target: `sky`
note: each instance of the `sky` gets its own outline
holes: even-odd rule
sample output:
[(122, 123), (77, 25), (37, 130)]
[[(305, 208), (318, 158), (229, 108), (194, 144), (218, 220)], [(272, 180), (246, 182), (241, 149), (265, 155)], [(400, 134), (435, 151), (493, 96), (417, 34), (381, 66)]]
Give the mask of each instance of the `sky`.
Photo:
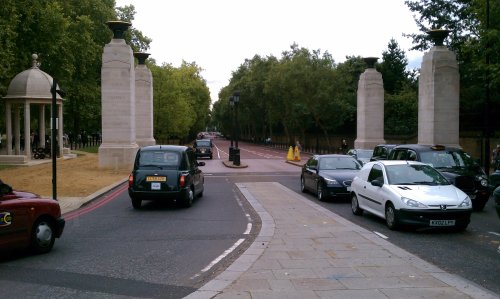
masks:
[(212, 102), (217, 101), (220, 89), (228, 85), (232, 74), (244, 61), (258, 55), (264, 57), (272, 55), (280, 59), (282, 51), (288, 51), (293, 43), (310, 50), (328, 51), (337, 63), (345, 61), (347, 56), (381, 57), (391, 38), (395, 39), (402, 50), (406, 52), (410, 68), (419, 68), (423, 53), (408, 50), (412, 47), (411, 38), (403, 37), (403, 33), (418, 33), (412, 13), (402, 0), (198, 0), (116, 0), (116, 6), (134, 5), (136, 13), (132, 26), (140, 31), (146, 36), (152, 39), (148, 52), (158, 65), (165, 63), (178, 67), (183, 61), (194, 62), (203, 70), (201, 74), (210, 90)]

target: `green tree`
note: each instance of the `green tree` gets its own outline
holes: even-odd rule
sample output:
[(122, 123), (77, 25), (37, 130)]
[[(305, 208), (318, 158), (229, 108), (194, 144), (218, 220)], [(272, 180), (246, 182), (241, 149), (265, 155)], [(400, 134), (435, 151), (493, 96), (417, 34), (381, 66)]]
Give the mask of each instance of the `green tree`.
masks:
[(382, 56), (382, 62), (378, 65), (378, 69), (381, 73), (383, 78), (385, 92), (392, 94), (401, 90), (408, 81), (409, 74), (406, 70), (408, 63), (408, 59), (407, 59), (404, 51), (400, 49), (398, 44), (395, 39), (391, 39), (388, 45), (387, 50), (383, 51)]
[(208, 88), (205, 81), (200, 75), (201, 70), (196, 64), (183, 62), (180, 68), (175, 68), (169, 64), (163, 64), (162, 66), (150, 65), (153, 77), (154, 134), (156, 139), (160, 142), (175, 138), (181, 139), (182, 141), (187, 142), (189, 136), (197, 132), (208, 124), (210, 97)]

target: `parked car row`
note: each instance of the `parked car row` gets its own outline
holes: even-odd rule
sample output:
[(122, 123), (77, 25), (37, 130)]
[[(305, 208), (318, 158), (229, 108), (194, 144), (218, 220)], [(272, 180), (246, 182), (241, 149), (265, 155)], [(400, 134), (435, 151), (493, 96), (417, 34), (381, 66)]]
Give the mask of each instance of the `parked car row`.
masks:
[[(468, 153), (458, 148), (439, 145), (429, 145), (407, 144), (402, 145), (382, 144), (375, 147), (369, 161), (360, 161), (359, 156), (363, 151), (356, 149), (350, 150), (347, 155), (315, 155), (303, 166), (301, 174), (301, 188), (303, 192), (312, 191), (321, 200), (328, 198), (351, 197), (352, 212), (356, 215), (361, 215), (364, 210), (385, 219), (388, 227), (394, 229), (404, 226), (452, 227), (458, 230), (465, 230), (470, 221), (471, 211), (482, 211), (490, 196), (492, 189), (486, 174)], [(321, 161), (334, 159), (341, 161), (351, 159), (358, 164), (348, 171), (339, 166), (331, 168)], [(500, 189), (496, 192), (500, 195)]]

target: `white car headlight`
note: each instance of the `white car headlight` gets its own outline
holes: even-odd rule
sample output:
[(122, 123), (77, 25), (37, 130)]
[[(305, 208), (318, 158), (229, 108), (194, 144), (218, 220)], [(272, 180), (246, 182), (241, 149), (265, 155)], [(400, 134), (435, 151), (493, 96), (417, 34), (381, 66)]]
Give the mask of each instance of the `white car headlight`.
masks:
[(472, 207), (472, 203), (469, 196), (466, 196), (464, 200), (457, 206), (460, 208), (468, 208)]
[(407, 206), (415, 208), (427, 208), (427, 206), (415, 200), (404, 197), (401, 198), (401, 199)]
[(324, 178), (324, 182), (325, 181), (327, 185), (339, 185), (339, 183), (334, 179)]

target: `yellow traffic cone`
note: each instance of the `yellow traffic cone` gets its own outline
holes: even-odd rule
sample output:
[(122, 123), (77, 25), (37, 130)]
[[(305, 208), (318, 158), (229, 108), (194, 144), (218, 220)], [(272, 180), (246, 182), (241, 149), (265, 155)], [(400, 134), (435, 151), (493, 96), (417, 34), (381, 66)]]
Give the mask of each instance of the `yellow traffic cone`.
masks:
[(295, 145), (294, 156), (294, 161), (299, 161), (301, 160), (300, 156), (300, 152), (297, 145), (296, 147)]
[(291, 145), (288, 152), (287, 159), (289, 161), (293, 161), (294, 159), (293, 147)]

